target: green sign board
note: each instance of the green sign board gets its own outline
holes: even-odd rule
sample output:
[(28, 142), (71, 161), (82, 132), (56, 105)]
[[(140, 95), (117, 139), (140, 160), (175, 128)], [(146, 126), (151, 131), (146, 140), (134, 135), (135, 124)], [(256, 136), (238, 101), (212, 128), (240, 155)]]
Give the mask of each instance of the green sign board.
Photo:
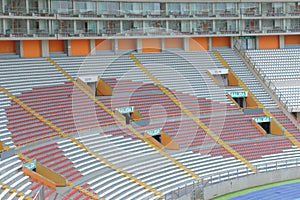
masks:
[(266, 117), (261, 117), (253, 118), (253, 120), (257, 123), (270, 122), (271, 117), (269, 116), (264, 116)]
[(146, 133), (151, 136), (153, 136), (160, 135), (161, 129), (162, 128), (158, 128), (156, 129), (146, 130)]
[(115, 109), (122, 114), (131, 113), (133, 112), (134, 106), (127, 106), (129, 107), (117, 108)]
[(34, 160), (30, 162), (24, 164), (24, 168), (25, 167), (30, 170), (32, 170), (36, 168), (36, 160)]
[(238, 98), (247, 97), (247, 92), (243, 91), (236, 91), (232, 92), (227, 93), (233, 98)]
[(239, 36), (239, 39), (255, 39), (255, 36)]

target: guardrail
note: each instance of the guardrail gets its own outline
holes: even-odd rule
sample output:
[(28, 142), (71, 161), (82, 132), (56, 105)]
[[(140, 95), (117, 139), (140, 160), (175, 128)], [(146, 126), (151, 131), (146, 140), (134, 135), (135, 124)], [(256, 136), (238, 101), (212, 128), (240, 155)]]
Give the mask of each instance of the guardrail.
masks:
[(200, 199), (204, 199), (203, 194), (205, 187), (216, 184), (226, 181), (237, 179), (243, 177), (251, 176), (263, 173), (272, 172), (280, 170), (285, 169), (300, 167), (300, 159), (292, 159), (288, 160), (274, 162), (270, 162), (263, 164), (259, 164), (255, 166), (257, 171), (258, 172), (252, 172), (247, 168), (242, 167), (237, 169), (220, 172), (215, 173), (209, 176), (204, 176), (200, 181), (187, 183), (170, 192), (169, 192), (161, 197), (160, 200), (173, 200), (178, 199), (184, 197), (190, 197), (189, 199), (197, 200)]
[(272, 81), (266, 79), (266, 74), (264, 77), (263, 75), (259, 68), (255, 67), (255, 64), (252, 63), (250, 59), (246, 56), (245, 52), (241, 50), (238, 42), (235, 42), (234, 48), (236, 49), (236, 53), (237, 51), (241, 57), (242, 56), (243, 58), (246, 62), (256, 74), (256, 75), (260, 77), (261, 80), (263, 80), (267, 87), (268, 86), (273, 95), (277, 96), (278, 99), (284, 108), (290, 112), (291, 112), (290, 110), (292, 109), (291, 106), (288, 106), (288, 100), (285, 99), (284, 96), (279, 90), (276, 86)]

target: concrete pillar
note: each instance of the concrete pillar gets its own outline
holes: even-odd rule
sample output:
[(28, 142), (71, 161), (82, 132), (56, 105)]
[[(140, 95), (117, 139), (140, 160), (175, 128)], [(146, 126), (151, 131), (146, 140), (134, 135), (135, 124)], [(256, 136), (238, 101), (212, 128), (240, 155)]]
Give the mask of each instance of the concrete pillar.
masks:
[(160, 43), (161, 43), (160, 47), (161, 45), (161, 50), (162, 52), (165, 51), (165, 39), (163, 38), (161, 38)]
[(7, 22), (6, 24), (7, 20), (6, 22), (7, 19), (3, 19), (3, 25), (2, 23), (3, 27), (3, 33), (6, 34), (7, 26)]
[(123, 21), (121, 19), (120, 24), (120, 33), (121, 33), (125, 32), (123, 30)]
[(258, 9), (259, 14), (263, 15), (261, 14), (263, 14), (262, 11), (262, 3), (260, 1), (258, 4), (259, 8)]
[(262, 21), (263, 20), (259, 19), (259, 30), (262, 31), (263, 31), (262, 26)]
[(230, 38), (230, 48), (233, 48), (234, 46), (234, 37), (232, 35)]
[(255, 43), (255, 48), (258, 49), (259, 49), (259, 36), (256, 36), (255, 39), (256, 45)]
[[(30, 23), (29, 19), (25, 20), (27, 21), (27, 34), (31, 34), (30, 29)], [(25, 32), (25, 34), (26, 34), (26, 33)]]
[(48, 22), (47, 20), (48, 26), (48, 32), (51, 34), (56, 34), (52, 29), (52, 24), (50, 19)]
[(208, 37), (208, 50), (212, 50), (212, 37)]
[(285, 48), (284, 39), (284, 35), (280, 35), (279, 38), (279, 47), (280, 49)]
[(20, 56), (20, 49), (21, 51), (20, 42), (22, 41), (16, 41), (15, 48), (16, 46), (16, 54)]
[(142, 53), (142, 39), (141, 38), (137, 38), (136, 40), (137, 48), (137, 53)]
[(21, 58), (25, 57), (24, 56), (24, 51), (23, 44), (23, 40), (20, 40), (19, 47), (19, 53)]
[(99, 32), (99, 26), (100, 28), (99, 24), (99, 21), (96, 21), (96, 32), (98, 36)]
[(215, 15), (216, 14), (215, 11), (216, 13), (215, 8), (216, 4), (214, 2), (212, 5), (212, 14)]
[(72, 14), (76, 14), (76, 2), (74, 1), (72, 1), (72, 10), (73, 10)]
[(89, 40), (90, 42), (90, 55), (96, 55), (96, 49), (95, 46), (96, 48), (95, 43), (95, 39), (91, 39)]
[(5, 2), (6, 1), (2, 0), (2, 10), (4, 13), (5, 9)]
[(121, 12), (123, 11), (122, 5), (122, 2), (119, 2), (119, 15), (123, 15), (125, 13)]
[(74, 23), (74, 34), (77, 34), (77, 21), (75, 19), (73, 23)]
[[(215, 32), (219, 29), (216, 29), (216, 25), (215, 20), (213, 20), (212, 25), (213, 32)], [(218, 28), (219, 28), (219, 27), (218, 26)]]
[(47, 1), (48, 5), (48, 13), (52, 13), (53, 11), (51, 9), (51, 1)]
[(183, 39), (183, 48), (185, 52), (189, 52), (189, 39), (191, 38), (186, 37), (184, 38)]
[(42, 57), (49, 57), (49, 41), (47, 40), (42, 40), (41, 43)]
[(118, 39), (113, 39), (112, 42), (112, 50), (114, 53), (115, 54), (119, 53), (118, 52)]
[(68, 56), (72, 56), (71, 53), (71, 40), (66, 40), (66, 46), (65, 44), (66, 51), (64, 52), (66, 52)]
[(100, 14), (99, 13), (99, 9), (98, 11), (99, 7), (98, 9), (99, 6), (97, 0), (95, 3), (96, 15)]
[(25, 8), (26, 6), (25, 10), (26, 8), (26, 13), (29, 13), (29, 0), (25, 0)]

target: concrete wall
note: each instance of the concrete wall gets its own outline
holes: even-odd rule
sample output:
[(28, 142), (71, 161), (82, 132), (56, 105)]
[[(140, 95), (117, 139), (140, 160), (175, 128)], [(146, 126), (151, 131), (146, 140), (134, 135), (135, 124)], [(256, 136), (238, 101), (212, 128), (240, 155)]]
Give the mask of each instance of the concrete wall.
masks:
[(280, 170), (262, 173), (259, 173), (245, 177), (243, 177), (235, 179), (229, 181), (225, 181), (218, 184), (208, 186), (204, 188), (204, 199), (206, 200), (223, 195), (229, 193), (257, 186), (283, 181), (300, 178), (300, 169), (299, 167), (297, 168), (282, 169)]

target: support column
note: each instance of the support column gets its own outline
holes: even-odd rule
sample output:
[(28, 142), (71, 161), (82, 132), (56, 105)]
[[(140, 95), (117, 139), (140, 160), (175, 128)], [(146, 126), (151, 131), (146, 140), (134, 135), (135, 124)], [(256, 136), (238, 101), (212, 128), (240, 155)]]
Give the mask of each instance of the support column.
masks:
[(232, 35), (230, 38), (230, 48), (233, 48), (234, 46), (234, 37)]
[(259, 19), (259, 31), (263, 31), (262, 26), (262, 21), (263, 20)]
[(47, 40), (43, 40), (42, 39), (41, 44), (42, 57), (49, 57), (49, 41)]
[(16, 41), (15, 46), (16, 50), (16, 54), (19, 55), (20, 58), (20, 42), (22, 41)]
[(74, 25), (74, 34), (77, 34), (77, 21), (75, 19), (73, 23)]
[(115, 54), (119, 53), (118, 52), (118, 39), (113, 39), (112, 42), (112, 50), (114, 53)]
[(258, 4), (259, 8), (258, 9), (259, 14), (263, 15), (261, 14), (263, 14), (262, 11), (262, 3), (260, 1)]
[(120, 24), (120, 33), (123, 33), (123, 21), (121, 19)]
[(190, 38), (186, 37), (184, 38), (183, 39), (183, 48), (185, 52), (189, 52), (189, 42)]
[(72, 14), (76, 14), (76, 2), (74, 1), (72, 1)]
[(25, 5), (26, 13), (29, 13), (29, 0), (25, 0)]
[(259, 49), (259, 36), (256, 36), (255, 39), (256, 44), (255, 45), (256, 49)]
[(50, 34), (57, 34), (53, 32), (55, 31), (52, 30), (52, 21), (50, 20), (46, 22), (49, 24), (47, 24), (48, 28), (49, 35)]
[(90, 55), (96, 55), (96, 49), (95, 46), (96, 48), (95, 43), (95, 39), (90, 39)]
[(2, 8), (1, 8), (4, 13), (5, 11), (5, 2), (6, 1), (2, 0)]
[(29, 19), (26, 20), (27, 24), (27, 34), (31, 34), (30, 31), (30, 23)]
[(66, 52), (68, 56), (72, 56), (71, 53), (71, 41), (70, 40), (66, 40), (65, 50), (66, 48), (65, 52)]
[(137, 38), (136, 40), (137, 48), (137, 53), (142, 53), (142, 39), (141, 38)]
[(123, 15), (125, 13), (122, 13), (123, 9), (122, 6), (122, 2), (119, 2), (119, 11), (118, 15)]
[(7, 23), (6, 22), (7, 19), (3, 19), (3, 33), (6, 34), (7, 27), (6, 26)]
[(51, 1), (47, 1), (48, 5), (48, 12), (49, 14), (53, 12), (51, 9)]
[(212, 37), (208, 37), (208, 50), (212, 50)]
[(22, 59), (24, 56), (24, 51), (23, 44), (23, 40), (20, 40), (19, 47), (19, 54)]
[(160, 44), (161, 48), (161, 51), (164, 52), (165, 50), (165, 39), (163, 38), (162, 37), (160, 41), (161, 45)]
[(217, 32), (216, 29), (216, 24), (214, 19), (212, 23), (213, 32)]
[(280, 35), (279, 38), (279, 48), (281, 49), (285, 48), (284, 39), (284, 35)]

